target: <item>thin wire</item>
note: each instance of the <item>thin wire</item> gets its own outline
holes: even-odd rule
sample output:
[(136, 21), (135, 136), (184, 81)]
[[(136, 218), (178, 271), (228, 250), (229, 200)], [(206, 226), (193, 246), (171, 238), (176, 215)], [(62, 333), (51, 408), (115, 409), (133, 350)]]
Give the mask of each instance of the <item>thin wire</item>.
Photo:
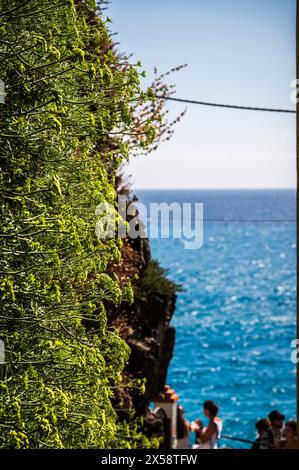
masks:
[[(219, 438), (222, 439), (227, 439), (233, 441), (241, 442), (251, 444), (256, 444), (256, 441), (248, 440), (249, 439), (238, 438), (230, 436), (225, 436), (223, 435)], [(264, 446), (271, 448), (274, 448), (274, 445), (272, 445), (269, 443), (263, 443), (263, 447)]]
[[(203, 218), (203, 222), (206, 223), (259, 223), (296, 223), (296, 219), (207, 219)], [(147, 218), (147, 222), (154, 221), (154, 220), (167, 221), (169, 222), (169, 218), (167, 217), (154, 217), (148, 216)], [(180, 221), (183, 219), (175, 218), (170, 218), (170, 222), (172, 221)]]
[(255, 107), (244, 106), (224, 104), (215, 103), (200, 101), (183, 99), (156, 95), (156, 98), (167, 100), (175, 101), (184, 103), (201, 105), (205, 106), (225, 108), (234, 109), (244, 110), (257, 111), (270, 112), (283, 113), (287, 113), (296, 114), (296, 110), (284, 109), (269, 108)]

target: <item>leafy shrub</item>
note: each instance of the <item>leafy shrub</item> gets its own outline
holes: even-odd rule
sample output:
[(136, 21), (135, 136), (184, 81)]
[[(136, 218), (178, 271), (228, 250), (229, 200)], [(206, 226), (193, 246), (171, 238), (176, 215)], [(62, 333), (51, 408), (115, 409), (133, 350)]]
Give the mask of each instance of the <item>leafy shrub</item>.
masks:
[(168, 278), (168, 270), (161, 267), (157, 260), (150, 260), (149, 264), (139, 282), (136, 292), (136, 297), (141, 298), (147, 298), (151, 294), (159, 293), (162, 294), (173, 295), (182, 290), (181, 286)]
[[(106, 330), (105, 300), (119, 305), (123, 298), (132, 298), (127, 287), (122, 291), (117, 280), (106, 273), (109, 262), (120, 258), (119, 243), (115, 240), (98, 240), (95, 235), (95, 207), (104, 201), (116, 205), (115, 179), (119, 165), (127, 158), (132, 148), (149, 148), (155, 144), (155, 123), (161, 120), (155, 108), (155, 119), (138, 119), (138, 108), (149, 100), (149, 94), (140, 90), (138, 69), (115, 55), (105, 22), (95, 15), (95, 1), (65, 0), (2, 0), (0, 7), (0, 38), (1, 78), (5, 84), (5, 103), (0, 103), (1, 225), (0, 245), (1, 253), (1, 306), (0, 337), (6, 345), (6, 364), (1, 366), (0, 396), (0, 448), (103, 448), (112, 444), (117, 447), (135, 447), (135, 426), (125, 430), (118, 424), (116, 412), (111, 403), (114, 387), (122, 382), (121, 374), (129, 355), (129, 348), (119, 336)], [(97, 320), (97, 328), (87, 330), (82, 324), (90, 319)]]

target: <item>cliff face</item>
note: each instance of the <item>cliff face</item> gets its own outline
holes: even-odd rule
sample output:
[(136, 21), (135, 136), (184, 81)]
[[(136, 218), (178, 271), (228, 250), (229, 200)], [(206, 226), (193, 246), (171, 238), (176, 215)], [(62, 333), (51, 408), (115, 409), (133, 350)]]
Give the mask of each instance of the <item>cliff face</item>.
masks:
[(150, 244), (148, 239), (139, 239), (133, 240), (127, 240), (122, 250), (123, 260), (121, 265), (113, 265), (112, 269), (123, 282), (137, 275), (139, 280), (134, 284), (135, 297), (133, 305), (123, 304), (111, 313), (109, 324), (118, 328), (122, 337), (126, 340), (131, 349), (131, 355), (125, 370), (125, 377), (128, 382), (133, 379), (145, 379), (145, 391), (142, 395), (137, 388), (129, 386), (126, 392), (119, 392), (117, 399), (121, 401), (124, 408), (134, 408), (138, 415), (146, 415), (150, 401), (154, 399), (164, 388), (169, 364), (172, 357), (175, 339), (175, 329), (169, 325), (174, 312), (176, 299), (175, 286), (165, 276), (158, 264), (151, 259)]

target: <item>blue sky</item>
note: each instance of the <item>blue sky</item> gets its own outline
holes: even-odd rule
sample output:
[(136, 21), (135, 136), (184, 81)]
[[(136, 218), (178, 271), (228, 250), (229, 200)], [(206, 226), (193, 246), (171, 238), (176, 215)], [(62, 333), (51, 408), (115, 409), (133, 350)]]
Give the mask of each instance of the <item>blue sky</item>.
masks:
[[(112, 19), (111, 31), (118, 32), (117, 40), (121, 43), (118, 47), (121, 52), (134, 53), (133, 60), (140, 60), (150, 79), (154, 65), (163, 72), (177, 65), (188, 63), (188, 67), (173, 76), (169, 83), (175, 82), (177, 87), (177, 97), (207, 101), (256, 106), (294, 108), (290, 100), (291, 82), (295, 77), (295, 0), (164, 0), (113, 0), (107, 13)], [(187, 115), (178, 127), (172, 140), (161, 145), (155, 153), (132, 160), (128, 169), (135, 188), (285, 188), (296, 187), (296, 152), (295, 115), (263, 113), (219, 109), (188, 105)], [(169, 103), (170, 113), (178, 113), (184, 109), (184, 105), (177, 103)]]

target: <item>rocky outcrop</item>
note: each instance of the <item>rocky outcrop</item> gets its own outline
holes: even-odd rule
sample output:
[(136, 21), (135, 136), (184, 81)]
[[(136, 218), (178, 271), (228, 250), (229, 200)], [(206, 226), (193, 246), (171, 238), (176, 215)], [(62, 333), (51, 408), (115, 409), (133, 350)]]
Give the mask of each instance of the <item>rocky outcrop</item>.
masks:
[(128, 366), (128, 372), (135, 377), (146, 378), (145, 393), (134, 397), (134, 406), (140, 413), (144, 414), (148, 408), (149, 402), (163, 390), (166, 382), (167, 372), (169, 364), (173, 354), (174, 343), (175, 339), (175, 329), (169, 325), (174, 311), (175, 303), (175, 295), (154, 293), (145, 299), (137, 299), (133, 305), (133, 310), (135, 319), (138, 323), (138, 327), (134, 328), (134, 332), (127, 340), (131, 349), (131, 353)]
[[(129, 383), (134, 379), (145, 379), (145, 392), (141, 394), (137, 387), (129, 387), (124, 391), (117, 393), (117, 399), (121, 401), (123, 408), (134, 408), (138, 414), (145, 416), (148, 412), (149, 404), (164, 388), (166, 380), (168, 367), (173, 354), (175, 338), (175, 329), (169, 325), (174, 312), (176, 299), (175, 285), (165, 278), (157, 280), (157, 276), (163, 276), (162, 270), (151, 279), (151, 270), (161, 269), (151, 259), (150, 244), (148, 239), (126, 240), (122, 250), (122, 263), (112, 265), (111, 269), (116, 273), (121, 281), (125, 282), (137, 275), (139, 279), (134, 283), (135, 299), (133, 305), (123, 304), (117, 309), (110, 311), (109, 323), (119, 329), (120, 333), (131, 348), (131, 354), (125, 372), (125, 379)], [(148, 413), (147, 427), (158, 429), (160, 425)]]

